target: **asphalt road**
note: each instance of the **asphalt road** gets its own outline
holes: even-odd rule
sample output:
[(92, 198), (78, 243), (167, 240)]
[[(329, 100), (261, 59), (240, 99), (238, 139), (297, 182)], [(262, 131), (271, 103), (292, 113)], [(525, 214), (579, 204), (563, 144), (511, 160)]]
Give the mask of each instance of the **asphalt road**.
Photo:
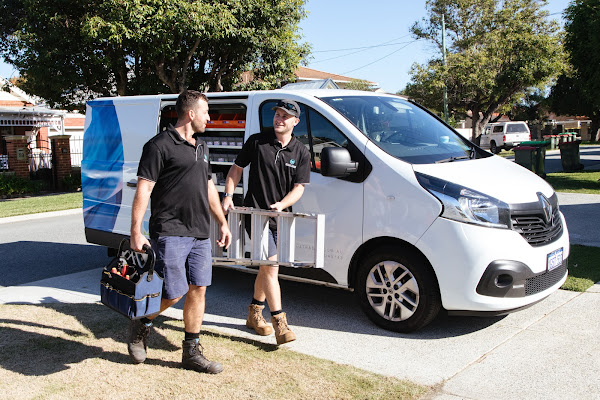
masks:
[(107, 253), (105, 248), (88, 244), (85, 239), (82, 214), (78, 214), (49, 218), (43, 218), (0, 224), (0, 257), (1, 263), (0, 286), (11, 286), (43, 279), (101, 267), (107, 262)]

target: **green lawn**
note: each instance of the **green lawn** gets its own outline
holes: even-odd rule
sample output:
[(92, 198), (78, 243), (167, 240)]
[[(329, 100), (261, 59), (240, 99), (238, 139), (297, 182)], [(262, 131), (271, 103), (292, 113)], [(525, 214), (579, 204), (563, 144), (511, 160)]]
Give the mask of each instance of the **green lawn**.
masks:
[(562, 289), (574, 291), (584, 291), (593, 286), (595, 282), (600, 282), (600, 248), (596, 247), (591, 247), (579, 245), (571, 245), (571, 252), (569, 258), (569, 276), (566, 282), (563, 284)]
[(585, 171), (566, 173), (557, 173), (547, 174), (546, 181), (556, 190), (554, 191), (588, 194), (600, 194), (600, 171), (596, 170), (597, 171)]
[(13, 216), (52, 211), (57, 211), (78, 208), (82, 208), (82, 192), (75, 192), (71, 193), (25, 197), (0, 201), (0, 218)]

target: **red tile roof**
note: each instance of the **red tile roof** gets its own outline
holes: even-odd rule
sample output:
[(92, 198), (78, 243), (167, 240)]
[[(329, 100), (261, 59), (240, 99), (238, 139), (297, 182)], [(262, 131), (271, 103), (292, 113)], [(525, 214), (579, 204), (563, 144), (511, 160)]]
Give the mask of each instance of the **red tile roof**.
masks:
[[(326, 79), (330, 78), (335, 82), (349, 82), (357, 78), (353, 78), (341, 75), (333, 74), (301, 66), (296, 69), (295, 74), (299, 80), (315, 80)], [(368, 81), (370, 84), (375, 85), (375, 82)]]

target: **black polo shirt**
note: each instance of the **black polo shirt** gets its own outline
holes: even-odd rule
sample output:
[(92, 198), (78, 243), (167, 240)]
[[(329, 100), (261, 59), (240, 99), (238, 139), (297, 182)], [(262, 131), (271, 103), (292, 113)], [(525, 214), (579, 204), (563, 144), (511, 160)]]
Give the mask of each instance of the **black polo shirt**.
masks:
[[(272, 130), (250, 136), (243, 146), (235, 161), (236, 165), (243, 168), (250, 164), (248, 189), (244, 202), (245, 206), (269, 210), (270, 205), (282, 200), (293, 188), (295, 184), (308, 184), (310, 180), (310, 154), (306, 146), (293, 136), (287, 146), (283, 147), (276, 137), (274, 132)], [(291, 211), (290, 207), (284, 211)]]
[(137, 173), (138, 177), (155, 182), (151, 197), (151, 213), (149, 230), (151, 237), (164, 236), (182, 236), (200, 238), (204, 239), (209, 237), (210, 227), (208, 195), (208, 180), (212, 178), (207, 144), (195, 134), (196, 146), (194, 146), (180, 136), (171, 124), (167, 129), (148, 141), (144, 146)]

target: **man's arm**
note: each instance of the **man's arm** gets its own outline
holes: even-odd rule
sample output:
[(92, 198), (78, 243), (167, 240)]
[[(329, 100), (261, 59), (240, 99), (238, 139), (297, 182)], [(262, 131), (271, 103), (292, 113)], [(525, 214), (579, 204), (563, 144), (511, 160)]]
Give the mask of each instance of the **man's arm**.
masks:
[(292, 206), (294, 204), (300, 199), (303, 194), (304, 190), (304, 184), (299, 183), (294, 185), (293, 189), (281, 200), (269, 206), (271, 209), (277, 211), (281, 211), (287, 208)]
[(231, 234), (219, 200), (219, 195), (213, 181), (209, 179), (208, 184), (208, 191), (209, 207), (211, 212), (219, 224), (221, 232), (221, 236), (217, 243), (220, 247), (228, 248), (231, 242)]
[(155, 183), (149, 180), (138, 177), (136, 193), (135, 194), (132, 207), (131, 225), (130, 234), (130, 246), (132, 250), (141, 252), (144, 244), (151, 245), (147, 239), (141, 232), (141, 225), (149, 202), (150, 196), (154, 187)]
[[(243, 168), (233, 164), (230, 169), (226, 178), (225, 187), (225, 193), (233, 194), (235, 189), (237, 185), (241, 179), (243, 171)], [(231, 196), (227, 196), (223, 198), (222, 206), (222, 210), (226, 213), (230, 209), (234, 209), (233, 200)]]

